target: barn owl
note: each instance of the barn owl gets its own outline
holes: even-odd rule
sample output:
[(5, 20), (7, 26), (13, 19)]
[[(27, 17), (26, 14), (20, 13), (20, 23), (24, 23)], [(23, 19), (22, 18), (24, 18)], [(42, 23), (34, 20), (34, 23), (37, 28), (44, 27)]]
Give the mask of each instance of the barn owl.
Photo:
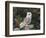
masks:
[(32, 13), (31, 12), (27, 12), (27, 14), (23, 21), (20, 23), (20, 28), (23, 28), (25, 26), (29, 26), (27, 25), (31, 23)]

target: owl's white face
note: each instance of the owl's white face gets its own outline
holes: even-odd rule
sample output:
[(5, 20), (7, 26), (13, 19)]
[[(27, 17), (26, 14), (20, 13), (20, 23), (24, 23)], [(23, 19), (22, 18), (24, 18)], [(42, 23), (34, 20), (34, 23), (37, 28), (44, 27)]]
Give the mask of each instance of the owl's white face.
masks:
[(31, 12), (27, 12), (27, 16), (30, 17), (32, 16), (32, 13)]

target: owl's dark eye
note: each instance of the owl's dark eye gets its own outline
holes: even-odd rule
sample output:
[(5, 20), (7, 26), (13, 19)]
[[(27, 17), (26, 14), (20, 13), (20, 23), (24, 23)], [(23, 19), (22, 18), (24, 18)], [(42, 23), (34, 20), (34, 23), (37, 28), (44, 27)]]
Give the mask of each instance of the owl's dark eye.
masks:
[(30, 15), (30, 14), (29, 13), (29, 15)]

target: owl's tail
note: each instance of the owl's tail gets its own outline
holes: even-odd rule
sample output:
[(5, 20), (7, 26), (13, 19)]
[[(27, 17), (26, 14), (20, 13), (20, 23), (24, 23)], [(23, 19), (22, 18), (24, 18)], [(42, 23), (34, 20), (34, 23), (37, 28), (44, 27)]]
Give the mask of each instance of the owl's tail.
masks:
[(25, 23), (23, 22), (20, 23), (20, 28), (23, 28), (25, 25)]

